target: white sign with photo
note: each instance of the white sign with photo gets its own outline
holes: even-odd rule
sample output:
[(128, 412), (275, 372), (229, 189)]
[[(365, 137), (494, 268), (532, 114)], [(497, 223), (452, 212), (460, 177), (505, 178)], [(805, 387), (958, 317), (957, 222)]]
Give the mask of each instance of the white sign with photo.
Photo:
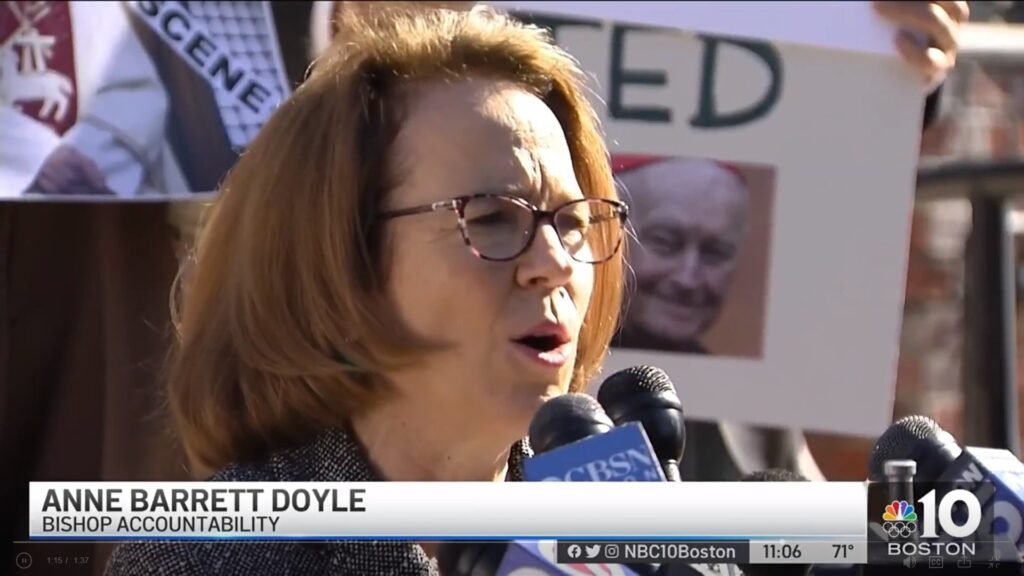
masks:
[[(891, 421), (910, 222), (922, 118), (923, 86), (892, 48), (893, 29), (874, 14), (868, 3), (759, 3), (730, 29), (721, 16), (739, 9), (718, 3), (641, 3), (498, 2), (524, 19), (546, 25), (593, 77), (594, 100), (602, 117), (618, 178), (632, 207), (631, 218), (638, 240), (630, 245), (630, 300), (621, 335), (606, 364), (605, 373), (640, 363), (665, 368), (678, 388), (688, 417), (870, 436), (880, 434)], [(856, 34), (831, 34), (853, 22)], [(605, 17), (628, 19), (630, 24), (609, 22)]]

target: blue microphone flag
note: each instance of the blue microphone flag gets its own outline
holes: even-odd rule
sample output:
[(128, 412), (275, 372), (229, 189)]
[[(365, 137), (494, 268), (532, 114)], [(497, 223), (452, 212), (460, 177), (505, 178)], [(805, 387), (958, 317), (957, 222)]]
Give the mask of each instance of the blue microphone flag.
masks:
[(639, 422), (631, 422), (603, 434), (592, 436), (533, 457), (523, 463), (524, 478), (529, 481), (595, 481), (604, 482), (627, 481), (648, 481), (661, 482), (666, 481), (664, 474), (645, 431)]

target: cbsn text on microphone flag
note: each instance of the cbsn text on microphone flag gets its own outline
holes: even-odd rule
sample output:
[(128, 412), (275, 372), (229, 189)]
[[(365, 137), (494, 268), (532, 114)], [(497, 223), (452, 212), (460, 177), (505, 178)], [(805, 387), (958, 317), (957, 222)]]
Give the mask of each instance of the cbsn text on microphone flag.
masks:
[[(682, 410), (673, 388), (666, 393), (664, 388), (671, 385), (663, 371), (650, 367), (634, 367), (612, 375), (602, 384), (603, 401), (584, 394), (570, 394), (550, 400), (537, 412), (531, 423), (529, 436), (536, 455), (524, 463), (524, 475), (527, 480), (542, 481), (605, 482), (628, 481), (665, 481), (667, 477), (678, 481), (677, 462), (683, 450)], [(609, 566), (615, 569), (643, 575), (655, 573), (657, 567), (647, 564), (631, 564), (627, 566)], [(526, 550), (521, 546), (508, 554), (504, 566), (513, 566), (523, 561), (517, 558)], [(647, 430), (654, 430), (664, 455), (656, 449)], [(566, 550), (571, 559), (571, 550)]]
[[(529, 481), (612, 481), (665, 481), (665, 477), (643, 426), (635, 421), (616, 428), (594, 425), (598, 433), (552, 448), (549, 443), (541, 442), (543, 447), (551, 447), (549, 451), (538, 454), (523, 463), (524, 478)], [(592, 397), (582, 394), (569, 394), (549, 400), (536, 415), (530, 431), (531, 441), (536, 437), (542, 440), (551, 436), (549, 429), (566, 430), (587, 430), (586, 423), (607, 419), (601, 406)]]
[[(634, 423), (618, 429), (593, 397), (583, 394), (567, 394), (549, 400), (538, 411), (531, 422), (529, 436), (536, 455), (523, 463), (524, 478), (529, 481), (591, 481), (664, 480), (654, 452), (641, 425)], [(505, 543), (446, 543), (442, 545), (445, 568), (454, 576), (498, 576), (582, 574), (637, 576), (637, 572), (628, 567), (619, 565), (558, 565), (556, 548), (549, 543), (522, 541)], [(653, 569), (648, 568), (644, 573), (652, 573)]]

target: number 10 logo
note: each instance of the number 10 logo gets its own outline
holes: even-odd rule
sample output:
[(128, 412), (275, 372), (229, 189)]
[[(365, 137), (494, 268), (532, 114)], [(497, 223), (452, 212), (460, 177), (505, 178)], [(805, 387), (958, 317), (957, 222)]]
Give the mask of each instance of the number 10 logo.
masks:
[[(939, 538), (936, 528), (936, 515), (942, 532), (954, 538), (965, 538), (974, 534), (980, 526), (982, 519), (982, 512), (979, 500), (973, 493), (963, 489), (956, 489), (945, 494), (936, 506), (936, 499), (935, 490), (931, 490), (918, 500), (924, 506), (922, 528), (922, 538)], [(958, 503), (962, 503), (967, 508), (963, 524), (957, 524), (953, 517), (953, 508)]]
[[(963, 538), (974, 534), (980, 525), (982, 517), (980, 502), (974, 494), (966, 490), (958, 489), (945, 494), (936, 508), (935, 497), (935, 490), (930, 491), (918, 501), (924, 505), (922, 531), (921, 536), (925, 538), (938, 538), (936, 527), (936, 515), (943, 533), (955, 538)], [(883, 528), (890, 538), (908, 538), (918, 530), (918, 516), (914, 506), (905, 501), (893, 501), (885, 509), (882, 519), (884, 521)], [(958, 502), (966, 505), (966, 517), (963, 524), (957, 524), (953, 517), (953, 508)]]

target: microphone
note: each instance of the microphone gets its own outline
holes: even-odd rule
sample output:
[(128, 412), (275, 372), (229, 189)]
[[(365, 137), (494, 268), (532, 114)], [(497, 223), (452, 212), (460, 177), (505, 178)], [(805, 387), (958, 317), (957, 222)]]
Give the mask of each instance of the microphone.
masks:
[(665, 481), (664, 475), (643, 426), (635, 421), (616, 428), (597, 400), (587, 394), (573, 393), (551, 398), (536, 412), (529, 429), (529, 439), (536, 455), (523, 463), (524, 478), (528, 481)]
[[(653, 451), (641, 427), (637, 425), (630, 429), (617, 429), (595, 398), (584, 394), (572, 393), (549, 399), (534, 415), (529, 428), (529, 441), (535, 455), (523, 463), (524, 478), (529, 481), (608, 481), (623, 480), (624, 464), (643, 460), (646, 452), (647, 467), (660, 474)], [(573, 570), (573, 565), (556, 564), (556, 552), (550, 542), (514, 541), (510, 542), (444, 542), (439, 546), (438, 561), (440, 572), (445, 576), (532, 576), (594, 573), (583, 569)], [(615, 566), (614, 574), (637, 576), (637, 572), (626, 566)], [(640, 451), (640, 458), (634, 455), (630, 461), (629, 450)], [(652, 573), (650, 569), (640, 573)]]
[[(529, 428), (529, 441), (535, 455), (523, 463), (523, 476), (528, 481), (620, 481), (637, 480), (664, 481), (657, 458), (642, 425), (636, 421), (617, 428), (597, 400), (587, 394), (571, 393), (549, 399), (534, 415)], [(449, 576), (525, 576), (598, 573), (582, 565), (557, 565), (555, 551), (551, 543), (528, 541), (507, 542), (444, 542), (439, 546), (438, 563), (442, 574)], [(600, 572), (627, 576), (653, 574), (656, 569), (648, 565), (616, 565), (611, 572)]]
[[(622, 370), (610, 376), (602, 384), (596, 395), (600, 404), (615, 423), (620, 427), (640, 424), (650, 442), (665, 478), (672, 482), (680, 482), (679, 465), (684, 454), (686, 437), (684, 413), (681, 402), (670, 378), (663, 369), (647, 365), (641, 365)], [(702, 574), (733, 574), (739, 567), (729, 564), (682, 564), (666, 563), (657, 568), (656, 576), (696, 576)]]
[[(617, 428), (597, 400), (588, 394), (572, 393), (549, 399), (535, 414), (529, 428), (529, 439), (535, 455), (523, 463), (524, 478), (528, 481), (664, 481), (664, 477), (644, 428), (638, 422)], [(631, 573), (650, 574), (655, 570), (650, 565), (630, 564), (621, 568)]]
[(647, 435), (667, 480), (673, 482), (680, 482), (679, 464), (685, 449), (685, 433), (684, 414), (680, 400), (668, 375), (661, 369), (650, 366), (637, 366), (617, 372), (605, 380), (598, 392), (598, 401), (617, 426), (639, 421)]
[(797, 481), (806, 482), (810, 480), (799, 474), (785, 469), (777, 468), (770, 469), (753, 472), (742, 477), (740, 481), (749, 482), (790, 482)]
[[(661, 369), (640, 366), (614, 373), (603, 383), (597, 400), (586, 394), (569, 394), (551, 399), (537, 412), (530, 426), (530, 441), (537, 455), (524, 463), (524, 475), (527, 480), (605, 481), (637, 480), (664, 481), (669, 470), (678, 482), (678, 462), (683, 451), (685, 435), (680, 402), (668, 377)], [(659, 566), (633, 563), (619, 566), (643, 574), (694, 576), (701, 574), (703, 565), (667, 564)], [(624, 461), (630, 461), (635, 465), (628, 471)], [(609, 430), (610, 423), (619, 425)], [(536, 468), (543, 463), (544, 470)], [(582, 467), (588, 474), (580, 473)]]
[(543, 404), (531, 421), (528, 434), (531, 446), (535, 454), (545, 453), (562, 446), (593, 436), (609, 432), (616, 426), (598, 403), (589, 394), (571, 393), (552, 398)]
[(879, 438), (870, 456), (869, 467), (870, 480), (882, 482), (886, 480), (885, 463), (891, 460), (911, 460), (917, 463), (916, 475), (925, 479), (936, 480), (963, 452), (952, 436), (931, 419), (924, 416), (915, 415), (902, 418), (889, 427)]
[(885, 481), (885, 463), (894, 460), (913, 460), (917, 466), (916, 481), (948, 483), (959, 489), (964, 489), (975, 495), (983, 508), (992, 510), (992, 536), (1012, 543), (1016, 557), (1011, 561), (1019, 561), (1020, 551), (1024, 550), (1024, 479), (1024, 465), (1009, 450), (958, 446), (952, 436), (931, 419), (923, 416), (909, 416), (897, 421), (881, 436), (872, 453), (870, 462), (871, 480)]

